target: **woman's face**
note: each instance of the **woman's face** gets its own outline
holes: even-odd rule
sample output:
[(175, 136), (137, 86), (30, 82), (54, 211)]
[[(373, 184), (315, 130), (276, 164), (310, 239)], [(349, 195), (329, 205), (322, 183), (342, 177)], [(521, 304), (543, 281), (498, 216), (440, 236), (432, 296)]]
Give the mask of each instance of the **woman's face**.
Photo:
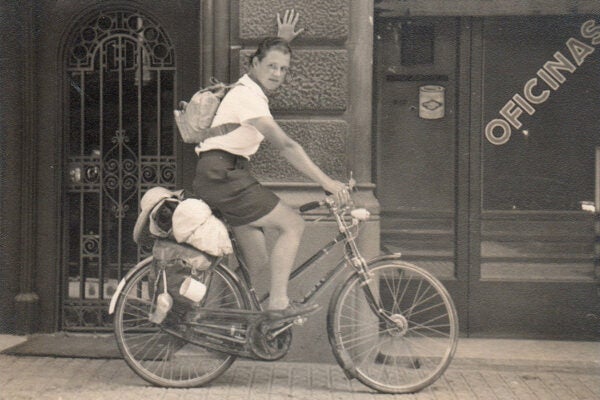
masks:
[(281, 51), (277, 49), (273, 49), (268, 51), (263, 59), (259, 61), (257, 57), (255, 57), (252, 62), (253, 66), (251, 73), (254, 78), (259, 81), (262, 86), (268, 90), (275, 90), (283, 83), (290, 66), (290, 54), (285, 54)]

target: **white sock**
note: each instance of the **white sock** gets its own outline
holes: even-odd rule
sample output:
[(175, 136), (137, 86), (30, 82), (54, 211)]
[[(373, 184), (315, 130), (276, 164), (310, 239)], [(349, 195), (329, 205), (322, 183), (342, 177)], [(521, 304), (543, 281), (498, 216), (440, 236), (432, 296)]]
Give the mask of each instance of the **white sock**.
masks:
[(289, 304), (289, 300), (286, 296), (281, 298), (270, 298), (269, 303), (269, 307), (267, 307), (271, 310), (281, 310), (287, 308)]

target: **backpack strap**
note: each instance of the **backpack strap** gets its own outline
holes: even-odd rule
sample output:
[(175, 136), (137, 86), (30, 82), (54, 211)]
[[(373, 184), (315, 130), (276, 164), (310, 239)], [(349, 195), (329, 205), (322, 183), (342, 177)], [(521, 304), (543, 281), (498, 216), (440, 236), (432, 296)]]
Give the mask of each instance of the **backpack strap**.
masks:
[(228, 133), (240, 127), (242, 125), (238, 123), (227, 123), (213, 127), (207, 129), (204, 134), (205, 135), (205, 139), (216, 136), (220, 136)]
[(230, 84), (226, 84), (220, 81), (213, 77), (211, 77), (209, 81), (210, 84), (211, 85), (199, 90), (200, 93), (210, 91), (218, 97), (223, 98), (227, 91), (232, 88), (241, 84), (237, 82)]

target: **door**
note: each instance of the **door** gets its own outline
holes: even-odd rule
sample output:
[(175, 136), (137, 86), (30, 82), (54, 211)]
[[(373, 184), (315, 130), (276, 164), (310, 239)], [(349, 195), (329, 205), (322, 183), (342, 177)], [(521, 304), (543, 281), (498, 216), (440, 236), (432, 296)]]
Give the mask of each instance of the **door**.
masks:
[(376, 194), (381, 206), (381, 243), (385, 251), (402, 253), (403, 258), (425, 268), (444, 281), (456, 303), (461, 321), (466, 321), (467, 274), (464, 265), (457, 262), (458, 231), (457, 216), (459, 181), (457, 177), (458, 160), (457, 101), (459, 80), (458, 59), (459, 21), (454, 18), (379, 18), (376, 22), (375, 59), (375, 95), (376, 117), (375, 170)]
[(474, 230), (480, 230), (479, 261), (471, 266), (470, 330), (472, 334), (480, 336), (509, 336), (547, 338), (598, 339), (599, 333), (600, 299), (598, 295), (598, 267), (594, 252), (595, 232), (594, 198), (595, 150), (600, 144), (600, 125), (597, 118), (600, 105), (599, 55), (596, 46), (600, 39), (598, 16), (547, 16), (535, 17), (486, 18), (478, 29), (482, 36), (481, 54), (473, 57), (481, 61), (482, 80), (481, 131), (474, 139), (481, 152), (481, 161), (472, 163), (481, 171), (480, 197), (472, 201), (482, 217)]
[[(383, 250), (400, 251), (406, 259), (434, 272), (448, 287), (459, 311), (462, 332), (471, 336), (598, 339), (600, 307), (598, 291), (598, 213), (594, 213), (596, 148), (600, 145), (598, 118), (600, 82), (596, 77), (600, 59), (596, 44), (600, 43), (600, 21), (590, 16), (471, 18), (379, 18), (377, 22), (375, 83), (376, 115), (376, 170), (377, 194), (381, 204)], [(423, 96), (422, 87), (430, 85), (444, 87), (444, 97)], [(427, 104), (436, 118), (427, 118)], [(436, 114), (442, 101), (446, 109)]]
[(122, 276), (141, 259), (149, 255), (150, 248), (140, 247), (133, 242), (132, 233), (137, 216), (140, 197), (150, 188), (158, 185), (170, 188), (182, 187), (182, 150), (172, 116), (172, 110), (182, 97), (182, 85), (186, 86), (185, 95), (198, 86), (198, 1), (178, 2), (178, 7), (165, 6), (158, 2), (149, 2), (142, 8), (110, 3), (110, 7), (96, 7), (74, 22), (65, 43), (64, 74), (66, 98), (64, 110), (65, 180), (63, 208), (64, 238), (61, 297), (61, 324), (63, 329), (98, 329), (110, 327), (111, 322), (106, 313), (106, 305)]

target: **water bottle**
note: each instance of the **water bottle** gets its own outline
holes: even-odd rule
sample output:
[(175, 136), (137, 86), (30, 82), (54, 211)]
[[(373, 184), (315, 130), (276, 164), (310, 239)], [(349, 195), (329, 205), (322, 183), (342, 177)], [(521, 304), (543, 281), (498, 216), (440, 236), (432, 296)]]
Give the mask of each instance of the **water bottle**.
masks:
[(167, 291), (167, 287), (166, 274), (164, 269), (162, 270), (163, 276), (163, 287), (164, 291), (157, 296), (156, 305), (154, 312), (150, 313), (149, 319), (152, 323), (159, 324), (163, 322), (167, 314), (171, 310), (173, 304), (173, 300), (171, 296)]

